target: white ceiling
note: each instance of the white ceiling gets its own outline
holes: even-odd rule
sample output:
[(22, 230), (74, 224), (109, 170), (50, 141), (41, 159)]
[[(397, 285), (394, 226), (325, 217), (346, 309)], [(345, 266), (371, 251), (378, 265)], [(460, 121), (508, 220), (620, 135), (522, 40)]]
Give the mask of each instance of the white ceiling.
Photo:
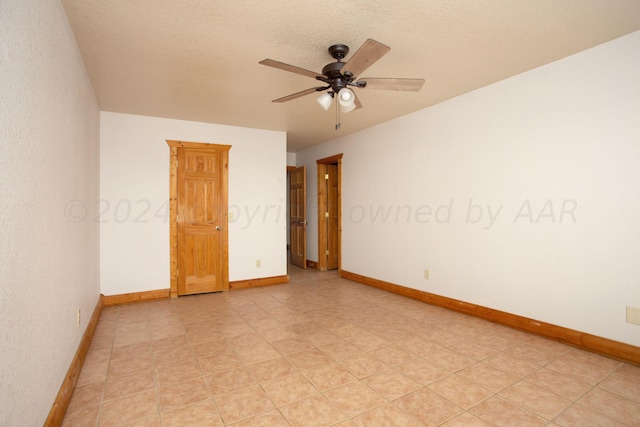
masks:
[[(288, 151), (295, 152), (423, 108), (635, 31), (640, 30), (640, 0), (634, 0), (306, 0), (63, 0), (101, 109), (108, 111), (198, 121), (287, 132)], [(271, 103), (274, 99), (321, 84), (317, 80), (257, 64), (261, 59), (269, 58), (317, 72), (333, 60), (326, 50), (331, 44), (347, 44), (353, 54), (368, 37), (391, 46), (391, 51), (360, 76), (425, 78), (426, 82), (420, 92), (403, 92), (355, 89), (364, 107), (342, 116), (341, 130), (335, 131), (335, 110), (323, 111), (312, 94), (284, 103)]]

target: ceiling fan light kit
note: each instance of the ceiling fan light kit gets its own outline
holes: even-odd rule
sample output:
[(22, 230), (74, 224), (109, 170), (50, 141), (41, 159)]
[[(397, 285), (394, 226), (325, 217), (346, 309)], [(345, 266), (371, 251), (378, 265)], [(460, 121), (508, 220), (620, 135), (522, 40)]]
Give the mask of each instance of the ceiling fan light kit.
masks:
[(403, 91), (419, 91), (424, 83), (424, 79), (389, 78), (362, 78), (356, 81), (358, 76), (389, 51), (390, 47), (371, 39), (367, 39), (351, 58), (346, 62), (341, 61), (348, 55), (349, 47), (342, 44), (331, 45), (328, 50), (330, 54), (336, 61), (324, 66), (321, 74), (267, 58), (259, 62), (260, 64), (291, 72), (313, 78), (327, 85), (307, 89), (272, 101), (280, 103), (301, 97), (315, 92), (326, 91), (316, 100), (326, 112), (332, 104), (333, 99), (337, 94), (338, 100), (336, 107), (336, 130), (340, 128), (339, 117), (339, 111), (346, 113), (362, 107), (354, 91), (347, 87)]

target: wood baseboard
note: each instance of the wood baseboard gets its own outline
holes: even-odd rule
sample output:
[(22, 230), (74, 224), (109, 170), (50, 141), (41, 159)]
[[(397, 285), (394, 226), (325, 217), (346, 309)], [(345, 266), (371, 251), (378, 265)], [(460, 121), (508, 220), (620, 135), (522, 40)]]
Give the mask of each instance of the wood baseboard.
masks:
[(48, 416), (43, 427), (56, 427), (61, 425), (70, 401), (93, 337), (98, 322), (104, 305), (104, 296), (100, 295), (99, 299), (95, 307), (86, 329), (66, 375), (56, 398), (51, 408)]
[(442, 307), (511, 327), (558, 341), (586, 350), (634, 364), (640, 366), (640, 347), (635, 346), (544, 322), (470, 303), (402, 286), (342, 270), (341, 277), (357, 282), (411, 298), (430, 304)]
[(113, 295), (104, 297), (104, 306), (109, 306), (127, 304), (141, 302), (145, 302), (154, 300), (170, 298), (170, 289), (161, 289), (159, 290), (155, 290), (131, 293)]
[(249, 288), (282, 284), (289, 283), (289, 275), (284, 275), (282, 276), (276, 276), (264, 278), (260, 278), (237, 281), (230, 282), (229, 285), (230, 290), (233, 290)]
[(308, 268), (315, 268), (317, 271), (318, 267), (318, 263), (315, 261), (310, 260), (306, 260), (306, 264)]

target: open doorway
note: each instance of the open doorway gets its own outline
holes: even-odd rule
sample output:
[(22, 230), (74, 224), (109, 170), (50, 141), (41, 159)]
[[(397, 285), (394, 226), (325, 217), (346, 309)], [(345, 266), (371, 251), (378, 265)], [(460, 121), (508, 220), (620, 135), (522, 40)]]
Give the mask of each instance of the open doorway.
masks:
[(341, 270), (341, 170), (342, 154), (317, 160), (318, 172), (318, 258), (317, 269), (321, 271), (336, 269)]

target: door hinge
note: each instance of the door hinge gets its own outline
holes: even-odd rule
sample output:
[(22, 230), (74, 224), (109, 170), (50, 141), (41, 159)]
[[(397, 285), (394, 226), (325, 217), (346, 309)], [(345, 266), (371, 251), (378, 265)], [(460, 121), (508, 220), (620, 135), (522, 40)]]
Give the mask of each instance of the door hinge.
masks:
[(325, 212), (325, 217), (328, 218), (329, 218), (329, 212)]
[(329, 250), (326, 250), (325, 255), (329, 256), (327, 255), (329, 255)]
[(325, 180), (328, 180), (329, 179), (329, 175), (327, 172), (325, 175)]
[(176, 276), (179, 276), (179, 269), (176, 269)]

